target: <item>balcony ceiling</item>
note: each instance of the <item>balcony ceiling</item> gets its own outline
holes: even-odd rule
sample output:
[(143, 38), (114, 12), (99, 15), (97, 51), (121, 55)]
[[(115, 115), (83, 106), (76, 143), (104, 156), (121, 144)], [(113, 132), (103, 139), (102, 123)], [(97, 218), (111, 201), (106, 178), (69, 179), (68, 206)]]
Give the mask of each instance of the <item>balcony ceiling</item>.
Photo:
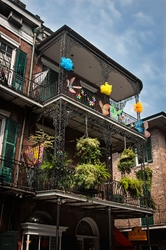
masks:
[[(70, 47), (70, 52), (66, 52), (65, 56), (72, 59), (74, 66), (73, 73), (74, 73), (83, 80), (98, 89), (106, 81), (113, 86), (113, 90), (110, 96), (114, 101), (118, 102), (125, 99), (129, 98), (137, 94), (139, 94), (142, 88), (142, 83), (139, 79), (99, 50), (82, 37), (65, 25), (48, 38), (41, 43), (37, 48), (40, 55), (53, 62), (58, 65), (61, 57), (60, 52), (60, 40), (65, 31), (67, 34), (68, 40), (71, 43), (67, 45)], [(109, 71), (106, 78), (106, 70), (102, 69), (101, 64)], [(104, 76), (103, 74), (103, 70), (105, 71)]]

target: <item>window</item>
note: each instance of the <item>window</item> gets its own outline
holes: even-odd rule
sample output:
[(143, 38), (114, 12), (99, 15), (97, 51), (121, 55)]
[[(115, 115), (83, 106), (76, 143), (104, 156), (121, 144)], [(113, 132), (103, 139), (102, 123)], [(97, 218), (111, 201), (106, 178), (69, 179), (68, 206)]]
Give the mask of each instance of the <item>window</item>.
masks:
[(7, 80), (9, 76), (9, 71), (11, 66), (12, 50), (14, 49), (4, 42), (0, 41), (0, 68), (1, 80), (5, 83), (7, 83)]
[(11, 47), (4, 42), (0, 41), (0, 59), (4, 66), (8, 68), (10, 68), (11, 59), (12, 55), (12, 49), (13, 51), (12, 47)]
[[(153, 161), (152, 156), (152, 147), (151, 142), (151, 138), (150, 136), (147, 140), (146, 144), (145, 157), (145, 162), (151, 162)], [(142, 163), (143, 163), (143, 159), (142, 157), (137, 155), (136, 158), (136, 166)]]
[[(11, 86), (12, 83), (13, 69), (15, 61), (16, 52), (16, 48), (20, 47), (19, 46), (19, 43), (18, 43), (6, 35), (1, 32), (0, 33), (0, 80), (5, 84), (7, 84)], [(10, 70), (11, 68), (12, 70)]]

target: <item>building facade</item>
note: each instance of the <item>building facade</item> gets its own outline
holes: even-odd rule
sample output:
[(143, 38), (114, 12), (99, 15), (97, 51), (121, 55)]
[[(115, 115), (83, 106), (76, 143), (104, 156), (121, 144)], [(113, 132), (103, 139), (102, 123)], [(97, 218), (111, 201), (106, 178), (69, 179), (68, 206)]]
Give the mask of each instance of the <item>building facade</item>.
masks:
[[(54, 32), (45, 27), (40, 17), (29, 12), (21, 1), (1, 0), (0, 5), (0, 154), (0, 206), (1, 210), (0, 221), (1, 240), (0, 245), (2, 249), (40, 250), (65, 249), (98, 249), (117, 249), (136, 249), (133, 243), (127, 240), (114, 225), (115, 219), (148, 218), (155, 212), (150, 204), (150, 197), (144, 191), (141, 196), (143, 203), (139, 203), (137, 199), (128, 199), (121, 185), (113, 180), (114, 172), (112, 161), (112, 155), (131, 145), (137, 149), (137, 155), (143, 159), (141, 165), (144, 172), (144, 152), (146, 141), (145, 136), (132, 126), (139, 120), (139, 112), (133, 117), (123, 111), (124, 106), (128, 99), (133, 98), (134, 102), (139, 102), (139, 96), (143, 86), (141, 80), (106, 55), (66, 25)], [(84, 163), (91, 162), (91, 168), (99, 162), (104, 165), (109, 174), (103, 183), (99, 183), (99, 177), (97, 177), (97, 186), (79, 189), (75, 183), (76, 167), (83, 158), (83, 153), (76, 154), (77, 143), (81, 139), (97, 139), (100, 145), (100, 151), (93, 151)], [(115, 199), (116, 194), (124, 196), (124, 202)], [(148, 236), (146, 247), (150, 248), (150, 241)], [(50, 141), (54, 146), (47, 151)]]
[[(148, 138), (146, 150), (146, 160), (145, 167), (149, 167), (152, 171), (152, 178), (151, 193), (155, 203), (155, 212), (153, 216), (149, 217), (149, 224), (151, 244), (154, 249), (164, 249), (166, 244), (165, 239), (166, 208), (165, 187), (165, 166), (166, 144), (165, 139), (166, 135), (166, 131), (165, 127), (166, 121), (166, 114), (163, 112), (161, 112), (145, 118), (144, 117), (143, 121), (147, 121), (149, 125), (148, 131), (150, 132), (150, 137)], [(145, 227), (145, 219), (136, 219), (130, 220), (116, 221), (116, 225), (119, 229), (127, 234), (129, 230), (136, 226), (140, 226), (144, 231)], [(118, 153), (113, 156), (114, 168), (114, 179), (119, 180), (120, 178), (120, 173), (117, 167), (117, 162), (119, 157)], [(136, 165), (133, 169), (132, 175), (134, 175), (140, 168), (139, 160), (137, 158)], [(146, 243), (142, 241), (141, 244), (145, 245)]]

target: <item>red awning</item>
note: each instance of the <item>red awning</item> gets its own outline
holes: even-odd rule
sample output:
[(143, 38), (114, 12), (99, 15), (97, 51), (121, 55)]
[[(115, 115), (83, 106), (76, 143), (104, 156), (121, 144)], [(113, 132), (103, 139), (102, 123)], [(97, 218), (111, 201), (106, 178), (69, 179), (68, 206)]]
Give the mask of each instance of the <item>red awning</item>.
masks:
[(115, 238), (116, 246), (119, 247), (115, 249), (118, 249), (131, 250), (135, 250), (135, 249), (134, 245), (121, 233), (115, 226), (114, 230), (115, 234)]

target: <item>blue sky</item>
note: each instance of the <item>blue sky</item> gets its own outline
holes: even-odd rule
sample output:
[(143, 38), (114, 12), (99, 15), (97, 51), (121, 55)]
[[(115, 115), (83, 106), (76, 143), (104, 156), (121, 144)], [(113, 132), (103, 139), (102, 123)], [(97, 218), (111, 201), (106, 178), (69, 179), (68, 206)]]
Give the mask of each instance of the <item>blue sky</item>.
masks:
[[(166, 0), (91, 0), (49, 0), (45, 1), (37, 0), (22, 0), (26, 5), (27, 10), (38, 15), (44, 21), (44, 25), (55, 31), (65, 24), (70, 27), (99, 49), (101, 50), (114, 60), (139, 78), (143, 83), (143, 90), (141, 91), (140, 100), (142, 102), (144, 109), (141, 115), (142, 118), (162, 111), (166, 112), (166, 16), (165, 12), (166, 8)], [(135, 116), (132, 106), (134, 99), (126, 105), (125, 111), (134, 116)]]

